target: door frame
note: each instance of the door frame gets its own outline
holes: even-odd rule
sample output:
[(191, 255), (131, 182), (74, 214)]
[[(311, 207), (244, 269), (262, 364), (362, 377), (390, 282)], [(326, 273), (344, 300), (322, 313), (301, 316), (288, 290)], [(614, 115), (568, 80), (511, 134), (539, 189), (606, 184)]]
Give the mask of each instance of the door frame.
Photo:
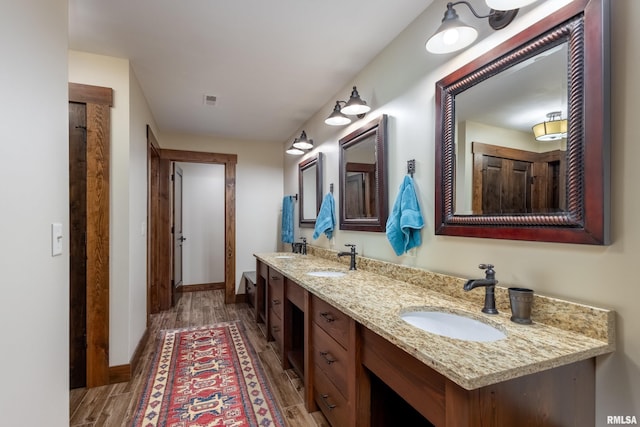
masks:
[[(175, 298), (175, 289), (171, 285), (172, 247), (170, 186), (171, 162), (218, 164), (225, 165), (225, 304), (235, 303), (236, 235), (235, 213), (236, 187), (236, 173), (237, 155), (206, 152), (187, 151), (168, 149), (159, 149), (157, 163), (157, 182), (150, 180), (149, 193), (149, 227), (150, 233), (155, 233), (155, 245), (149, 245), (148, 252), (150, 259), (148, 263), (154, 269), (149, 276), (148, 286), (149, 294), (157, 296), (157, 304), (149, 307), (150, 312), (154, 313), (172, 308)], [(149, 303), (154, 302), (153, 297)]]
[[(172, 284), (173, 288), (177, 288), (183, 285), (183, 226), (182, 211), (183, 201), (183, 170), (176, 162), (172, 162), (172, 182), (173, 186), (172, 197), (172, 233), (173, 263)], [(179, 282), (177, 276), (178, 265), (180, 267), (179, 278)], [(180, 240), (179, 246), (175, 243)], [(179, 247), (180, 253), (176, 254)], [(178, 263), (178, 256), (180, 259)]]
[(113, 92), (111, 88), (69, 83), (68, 88), (69, 102), (86, 104), (87, 176), (87, 236), (86, 247), (87, 255), (86, 276), (87, 296), (86, 343), (87, 375), (86, 384), (87, 388), (110, 384), (109, 369), (109, 259), (110, 237), (109, 233), (110, 173), (110, 110), (113, 105)]

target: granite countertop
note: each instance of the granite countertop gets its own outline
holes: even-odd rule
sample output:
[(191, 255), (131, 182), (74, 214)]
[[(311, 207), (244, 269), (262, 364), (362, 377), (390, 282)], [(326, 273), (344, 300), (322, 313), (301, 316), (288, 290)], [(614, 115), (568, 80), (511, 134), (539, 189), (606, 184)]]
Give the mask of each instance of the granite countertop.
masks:
[[(612, 352), (615, 348), (613, 333), (614, 312), (588, 306), (584, 316), (576, 315), (574, 311), (561, 308), (552, 316), (557, 318), (552, 325), (535, 320), (532, 325), (520, 325), (510, 321), (511, 311), (502, 309), (498, 315), (480, 313), (483, 304), (439, 292), (439, 283), (414, 284), (362, 269), (350, 271), (344, 263), (318, 256), (287, 253), (261, 253), (254, 256), (320, 298), (331, 304), (358, 322), (464, 388), (470, 390)], [(454, 339), (426, 332), (408, 324), (399, 317), (400, 313), (416, 308), (437, 308), (442, 311), (462, 313), (498, 328), (508, 336), (504, 339), (492, 342), (477, 342)], [(312, 271), (341, 271), (347, 273), (341, 277), (316, 277), (306, 274)], [(600, 322), (604, 331), (580, 333), (580, 322), (585, 322), (585, 330)], [(570, 328), (563, 328), (562, 311), (572, 314), (566, 316), (566, 323), (572, 323)], [(485, 293), (482, 288), (470, 292)]]

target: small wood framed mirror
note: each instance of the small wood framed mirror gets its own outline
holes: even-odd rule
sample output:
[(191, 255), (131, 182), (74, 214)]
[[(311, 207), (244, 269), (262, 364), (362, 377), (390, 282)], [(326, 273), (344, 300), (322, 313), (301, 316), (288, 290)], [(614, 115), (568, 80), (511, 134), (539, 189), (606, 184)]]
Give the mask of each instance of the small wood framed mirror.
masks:
[(387, 116), (383, 115), (372, 121), (339, 140), (340, 178), (340, 230), (348, 230), (385, 232), (388, 213), (388, 200), (386, 184), (386, 150)]
[(323, 194), (323, 154), (319, 152), (314, 156), (309, 158), (299, 163), (298, 167), (299, 189), (300, 200), (299, 203), (299, 227), (313, 228), (321, 205)]

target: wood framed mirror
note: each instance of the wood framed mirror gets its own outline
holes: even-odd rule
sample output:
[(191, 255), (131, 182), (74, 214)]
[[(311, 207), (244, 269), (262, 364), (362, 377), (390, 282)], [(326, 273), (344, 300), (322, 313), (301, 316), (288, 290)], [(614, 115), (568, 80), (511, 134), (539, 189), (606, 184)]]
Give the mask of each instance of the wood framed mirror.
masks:
[(319, 152), (314, 156), (309, 158), (299, 163), (298, 167), (299, 187), (299, 227), (314, 228), (317, 216), (320, 209), (323, 195), (323, 154)]
[(340, 230), (371, 231), (377, 232), (385, 231), (388, 212), (388, 200), (386, 184), (386, 149), (387, 115), (382, 116), (370, 122), (339, 140), (340, 182)]
[[(436, 83), (436, 123), (435, 234), (475, 237), (590, 244), (609, 244), (609, 154), (610, 136), (608, 0), (576, 0)], [(549, 141), (540, 142), (532, 127), (550, 127), (552, 123), (565, 126), (555, 137), (541, 137)]]

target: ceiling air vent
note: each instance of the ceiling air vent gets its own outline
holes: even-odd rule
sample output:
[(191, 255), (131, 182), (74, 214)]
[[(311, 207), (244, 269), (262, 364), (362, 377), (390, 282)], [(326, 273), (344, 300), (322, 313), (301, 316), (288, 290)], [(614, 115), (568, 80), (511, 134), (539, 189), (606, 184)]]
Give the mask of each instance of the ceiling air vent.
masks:
[(203, 97), (203, 101), (204, 105), (214, 106), (216, 104), (217, 98), (216, 96), (210, 95), (204, 95)]

